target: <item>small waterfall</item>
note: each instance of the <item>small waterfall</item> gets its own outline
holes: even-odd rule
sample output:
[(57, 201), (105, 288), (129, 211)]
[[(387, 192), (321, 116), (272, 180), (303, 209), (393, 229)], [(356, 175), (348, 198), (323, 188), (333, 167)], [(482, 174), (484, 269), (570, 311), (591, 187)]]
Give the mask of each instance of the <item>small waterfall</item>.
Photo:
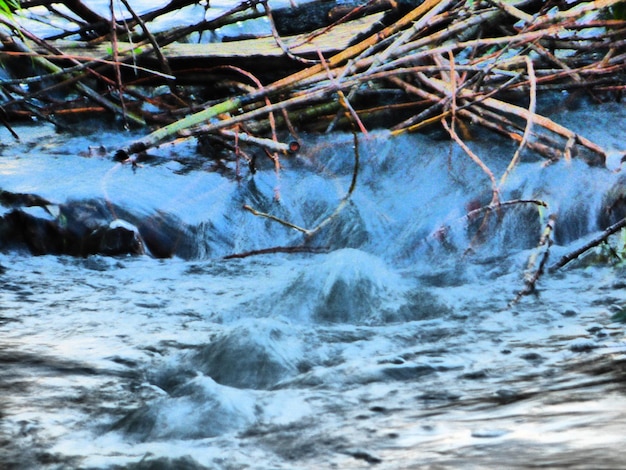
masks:
[[(68, 244), (66, 231), (49, 227), (72, 227), (72, 236), (87, 235), (117, 219), (131, 224), (113, 227), (119, 232), (126, 226), (130, 241), (133, 230), (140, 235), (148, 253), (156, 257), (176, 256), (185, 259), (213, 259), (278, 247), (301, 246), (329, 251), (345, 248), (357, 249), (385, 259), (401, 267), (462, 257), (470, 253), (483, 257), (503, 256), (535, 246), (548, 214), (556, 215), (555, 242), (564, 246), (612, 223), (622, 215), (622, 180), (617, 172), (590, 166), (576, 159), (549, 164), (523, 153), (521, 161), (499, 189), (500, 202), (508, 204), (496, 210), (475, 211), (491, 203), (492, 194), (490, 178), (453, 143), (422, 135), (403, 135), (391, 138), (387, 132), (380, 131), (358, 138), (359, 162), (355, 188), (343, 210), (336, 211), (348, 193), (356, 164), (353, 135), (305, 136), (300, 154), (282, 157), (282, 172), (277, 175), (271, 161), (260, 162), (256, 174), (242, 172), (240, 182), (228, 176), (202, 171), (183, 171), (164, 149), (152, 162), (134, 170), (100, 157), (65, 156), (63, 163), (31, 151), (28, 160), (16, 165), (9, 158), (0, 163), (5, 194), (35, 195), (58, 207), (52, 215), (21, 205), (6, 208), (0, 223), (3, 249), (28, 242), (28, 237), (60, 237), (51, 252), (62, 252)], [(515, 147), (486, 136), (469, 144), (499, 180), (515, 151)], [(19, 219), (20, 227), (6, 215), (12, 210), (30, 214)], [(75, 168), (80, 177), (64, 178), (67, 166)], [(99, 238), (94, 249), (72, 254), (89, 254), (98, 250)], [(322, 223), (323, 227), (311, 236), (305, 234)], [(125, 240), (120, 233), (111, 237), (115, 243)], [(542, 201), (547, 207), (524, 201)], [(45, 243), (37, 253), (47, 253)]]

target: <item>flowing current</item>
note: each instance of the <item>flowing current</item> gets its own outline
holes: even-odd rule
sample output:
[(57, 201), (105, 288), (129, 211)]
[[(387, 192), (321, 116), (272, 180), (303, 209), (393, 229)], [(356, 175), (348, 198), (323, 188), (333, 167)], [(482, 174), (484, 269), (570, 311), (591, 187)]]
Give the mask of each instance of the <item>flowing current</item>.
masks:
[[(622, 468), (622, 447), (626, 418), (624, 325), (611, 318), (626, 307), (622, 267), (602, 263), (602, 249), (538, 279), (537, 292), (513, 304), (549, 214), (557, 216), (549, 265), (604, 229), (621, 187), (621, 173), (575, 160), (550, 165), (528, 154), (501, 187), (501, 200), (543, 200), (548, 208), (516, 203), (485, 224), (464, 215), (491, 199), (490, 179), (454, 143), (421, 134), (391, 138), (383, 131), (359, 138), (357, 184), (347, 205), (308, 241), (299, 231), (241, 208), (245, 205), (311, 230), (333, 213), (347, 193), (354, 172), (355, 154), (352, 135), (305, 136), (301, 152), (284, 160), (278, 177), (271, 162), (259, 158), (256, 174), (232, 162), (218, 164), (197, 155), (193, 145), (161, 148), (136, 170), (89, 150), (102, 145), (116, 147), (137, 137), (105, 130), (93, 135), (56, 134), (46, 125), (17, 129), (23, 140), (14, 144), (3, 134), (0, 161), (0, 187), (7, 192), (37, 194), (60, 207), (80, 208), (86, 218), (94, 206), (136, 225), (151, 219), (174, 252), (172, 259), (149, 256), (32, 256), (21, 246), (0, 253), (0, 467), (8, 469), (62, 469), (489, 468)], [(621, 104), (561, 111), (555, 119), (599, 143), (612, 154), (622, 151), (626, 112)], [(484, 135), (469, 144), (499, 178), (515, 151), (515, 146)], [(275, 253), (224, 259), (230, 255), (303, 244), (317, 252)], [(36, 207), (22, 209), (33, 216), (52, 219), (55, 212)]]

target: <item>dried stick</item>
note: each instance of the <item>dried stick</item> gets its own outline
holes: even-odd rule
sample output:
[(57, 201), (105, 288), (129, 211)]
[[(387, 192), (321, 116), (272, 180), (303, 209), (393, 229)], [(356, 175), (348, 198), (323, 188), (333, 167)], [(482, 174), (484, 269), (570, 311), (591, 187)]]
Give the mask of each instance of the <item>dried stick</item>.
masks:
[[(605, 151), (597, 145), (589, 140), (558, 124), (550, 119), (538, 114), (532, 114), (525, 108), (492, 98), (487, 98), (480, 101), (483, 105), (494, 110), (511, 114), (521, 118), (527, 121), (531, 120), (536, 124), (541, 126), (567, 139), (574, 139), (574, 141), (586, 147), (599, 155), (603, 158), (606, 158)], [(428, 83), (442, 93), (449, 93), (448, 88), (450, 87), (444, 82), (435, 78), (428, 78), (424, 76), (423, 80)], [(476, 95), (472, 91), (462, 89), (460, 92), (463, 98), (471, 99), (475, 99)]]
[(253, 256), (269, 254), (286, 253), (327, 253), (330, 249), (322, 247), (311, 247), (304, 245), (299, 246), (279, 246), (268, 248), (248, 251), (241, 253), (237, 253), (225, 256), (222, 259), (226, 260), (231, 259), (239, 259)]
[[(37, 75), (28, 77), (13, 79), (4, 79), (0, 80), (0, 84), (4, 85), (37, 83), (49, 79), (64, 78), (77, 72), (79, 72), (99, 64), (124, 67), (139, 71), (169, 80), (175, 79), (174, 75), (169, 75), (148, 68), (122, 62), (118, 63), (112, 60), (102, 59), (95, 59), (91, 57), (72, 54), (67, 54), (62, 52), (51, 54), (45, 54), (37, 52), (2, 51), (2, 55), (12, 56), (33, 57), (40, 57), (46, 59), (66, 59), (74, 62), (85, 61), (74, 66), (63, 68), (56, 72), (51, 72), (45, 75)], [(78, 79), (75, 76), (74, 80)]]
[(518, 8), (514, 5), (504, 2), (500, 0), (490, 0), (490, 3), (494, 4), (501, 9), (511, 16), (523, 21), (527, 24), (533, 23), (534, 17), (531, 15), (524, 12)]
[(529, 118), (527, 120), (525, 129), (522, 138), (516, 151), (500, 180), (499, 186), (502, 186), (519, 161), (521, 153), (525, 145), (528, 140), (532, 130), (533, 120), (533, 116), (535, 115), (536, 101), (536, 82), (533, 65), (531, 59), (527, 56), (525, 57), (528, 71), (529, 80), (531, 85), (530, 90), (530, 99), (528, 113)]
[(256, 210), (247, 204), (242, 207), (246, 210), (257, 216), (264, 217), (279, 223), (287, 227), (303, 233), (308, 238), (312, 237), (336, 218), (348, 203), (356, 187), (360, 159), (359, 154), (359, 145), (357, 133), (353, 131), (354, 143), (354, 153), (355, 157), (352, 178), (350, 186), (347, 192), (333, 212), (322, 220), (317, 226), (312, 229), (306, 229), (276, 216), (262, 212)]
[(342, 199), (336, 208), (335, 211), (328, 216), (306, 235), (309, 237), (314, 235), (336, 218), (348, 203), (356, 187), (360, 161), (359, 152), (359, 144), (357, 132), (353, 130), (354, 144), (354, 161), (353, 172), (350, 186), (346, 194)]
[(535, 205), (539, 207), (548, 207), (547, 203), (541, 200), (533, 199), (514, 199), (516, 200), (511, 200), (499, 202), (496, 204), (490, 204), (473, 210), (467, 213), (463, 218), (467, 220), (471, 220), (484, 213), (489, 212), (493, 212), (497, 210), (511, 206), (526, 204), (531, 204)]
[[(511, 139), (517, 142), (521, 142), (522, 136), (503, 127), (501, 123), (513, 126), (515, 125), (495, 112), (489, 110), (479, 109), (478, 113), (468, 110), (472, 106), (481, 106), (476, 104), (481, 100), (495, 92), (495, 90), (487, 95), (479, 97), (474, 101), (457, 108), (457, 113), (472, 122), (477, 123), (484, 127)], [(391, 76), (387, 79), (392, 82), (409, 93), (415, 94), (432, 102), (439, 106), (443, 106), (445, 99), (431, 93), (421, 88), (407, 83), (395, 76)], [(414, 124), (404, 127), (392, 130), (391, 135), (394, 136), (406, 132), (412, 132), (429, 125), (437, 123), (451, 114), (450, 109), (430, 118), (421, 120)], [(559, 158), (562, 154), (560, 150), (545, 145), (538, 142), (527, 141), (526, 146), (541, 155), (551, 160)], [(485, 116), (493, 118), (492, 120), (486, 119)]]
[[(11, 37), (0, 31), (0, 38), (4, 44), (9, 44), (16, 51), (30, 55), (34, 64), (39, 66), (48, 72), (64, 78), (62, 74), (64, 69), (51, 62), (33, 51), (22, 41), (16, 36)], [(80, 93), (101, 105), (113, 113), (128, 117), (134, 123), (142, 126), (146, 125), (144, 119), (132, 113), (125, 113), (123, 109), (116, 104), (111, 102), (92, 89), (81, 82), (74, 78), (75, 82), (74, 86)], [(0, 18), (0, 22), (12, 30), (17, 31), (20, 36), (32, 39), (36, 39), (31, 34), (8, 21)], [(59, 53), (59, 51), (51, 47), (44, 42), (40, 41), (55, 53)], [(69, 73), (66, 77), (72, 77)]]
[[(393, 56), (399, 48), (405, 44), (420, 30), (427, 26), (434, 16), (443, 11), (454, 1), (452, 0), (443, 0), (436, 3), (433, 7), (428, 9), (423, 15), (419, 15), (419, 20), (413, 22), (410, 28), (404, 31), (381, 53), (375, 57), (375, 62), (371, 65), (375, 66), (381, 63), (387, 62), (389, 58)], [(421, 6), (415, 9), (414, 11), (420, 10)], [(411, 12), (407, 17), (414, 16)]]
[(272, 35), (276, 43), (285, 54), (292, 59), (305, 64), (316, 64), (317, 61), (304, 58), (293, 53), (290, 49), (284, 42), (280, 36), (276, 28), (273, 17), (271, 8), (266, 0), (260, 0), (261, 5), (262, 4), (270, 24)]
[(330, 82), (336, 89), (338, 96), (340, 105), (346, 110), (350, 113), (351, 118), (356, 122), (361, 132), (367, 136), (368, 132), (362, 122), (358, 115), (341, 89), (339, 81), (334, 77), (332, 72), (328, 66), (327, 62), (323, 56), (323, 54), (318, 49), (318, 56), (320, 57), (320, 61), (324, 66)]
[[(324, 71), (324, 65), (317, 64), (277, 81), (253, 94), (231, 98), (155, 131), (142, 139), (134, 142), (126, 148), (119, 151), (129, 154), (140, 152), (157, 145), (167, 138), (184, 129), (200, 125), (210, 120), (219, 114), (232, 112), (244, 106), (255, 103), (264, 97), (275, 93), (282, 92), (301, 84), (302, 80)], [(350, 47), (328, 59), (328, 66), (332, 68), (359, 54), (372, 45), (377, 43), (380, 39), (391, 35), (438, 5), (441, 0), (425, 0), (422, 4), (400, 20), (381, 32), (373, 35), (357, 44)]]
[[(218, 132), (228, 138), (236, 139), (235, 138), (242, 142), (253, 144), (264, 148), (274, 152), (279, 152), (284, 154), (293, 153), (294, 149), (294, 145), (293, 142), (288, 143), (278, 142), (272, 139), (256, 137), (246, 133), (230, 131), (222, 129)], [(184, 132), (180, 134), (184, 135)]]
[[(168, 61), (162, 52), (156, 39), (152, 34), (143, 20), (136, 13), (127, 0), (120, 0), (133, 18), (140, 26), (148, 39), (161, 66), (163, 72), (169, 76), (173, 76), (173, 74)], [(173, 80), (168, 80), (168, 85), (173, 94), (178, 94)]]
[(549, 272), (553, 272), (563, 267), (590, 249), (595, 247), (607, 241), (610, 236), (622, 229), (626, 227), (626, 219), (625, 217), (607, 228), (600, 234), (579, 248), (563, 256), (554, 264), (549, 268)]
[[(440, 46), (434, 45), (438, 42), (430, 42), (440, 33), (436, 33), (428, 37), (428, 41), (423, 40), (419, 40), (415, 43), (407, 43), (404, 48), (400, 48), (396, 53), (396, 58), (385, 63), (380, 66), (380, 70), (384, 70), (394, 69), (407, 63), (423, 60), (437, 53), (442, 54), (446, 54), (450, 51), (461, 51), (467, 49), (473, 49), (477, 47), (488, 48), (501, 46), (516, 47), (520, 47), (526, 44), (546, 37), (551, 34), (556, 34), (562, 30), (562, 26), (554, 26), (541, 31), (534, 31), (507, 36), (503, 36), (492, 38), (482, 38), (463, 41), (457, 41), (447, 42)], [(409, 53), (417, 49), (417, 52)]]
[(465, 143), (457, 134), (455, 130), (447, 122), (445, 118), (440, 120), (443, 126), (450, 135), (451, 137), (464, 151), (483, 171), (487, 175), (491, 182), (492, 188), (492, 200), (490, 205), (497, 205), (499, 200), (499, 189), (495, 178), (492, 172), (489, 168)]
[(109, 0), (109, 6), (111, 18), (110, 20), (111, 28), (111, 44), (113, 56), (116, 85), (118, 92), (122, 113), (122, 117), (125, 129), (128, 129), (128, 125), (126, 117), (127, 113), (126, 105), (124, 97), (124, 88), (122, 80), (121, 71), (119, 64), (117, 34), (114, 3), (114, 0)]
[(273, 215), (259, 211), (253, 208), (249, 204), (245, 204), (241, 207), (248, 211), (257, 216), (267, 218), (287, 227), (303, 233), (310, 237), (311, 231), (305, 228), (299, 226), (288, 221)]
[(536, 292), (536, 285), (538, 281), (543, 274), (550, 254), (550, 248), (553, 242), (552, 238), (556, 216), (551, 214), (548, 219), (539, 241), (536, 251), (530, 256), (527, 265), (527, 269), (524, 278), (525, 287), (519, 291), (516, 297), (509, 305), (510, 306), (517, 303), (522, 297)]

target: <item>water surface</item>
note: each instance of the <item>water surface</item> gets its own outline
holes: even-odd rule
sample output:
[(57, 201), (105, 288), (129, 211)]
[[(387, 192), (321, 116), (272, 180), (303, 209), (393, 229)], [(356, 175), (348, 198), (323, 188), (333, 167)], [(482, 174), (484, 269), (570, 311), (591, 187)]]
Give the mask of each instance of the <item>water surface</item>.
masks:
[[(160, 213), (160, 227), (177, 235), (176, 256), (167, 260), (146, 256), (105, 257), (31, 256), (22, 248), (0, 254), (0, 392), (0, 452), (5, 468), (395, 468), (501, 468), (556, 467), (579, 468), (620, 468), (626, 405), (624, 391), (624, 326), (611, 319), (625, 304), (623, 268), (585, 261), (539, 279), (537, 293), (510, 305), (524, 285), (523, 275), (549, 214), (557, 214), (551, 263), (601, 230), (602, 210), (621, 174), (575, 160), (549, 165), (529, 154), (502, 189), (502, 199), (542, 199), (547, 209), (522, 204), (504, 212), (476, 237), (476, 224), (464, 217), (468, 209), (490, 201), (489, 179), (459, 150), (448, 142), (421, 135), (391, 139), (382, 131), (360, 139), (360, 170), (351, 203), (326, 228), (306, 243), (322, 253), (283, 253), (228, 259), (224, 256), (270, 247), (305, 244), (301, 233), (241, 209), (244, 203), (310, 229), (331, 214), (349, 187), (354, 163), (352, 135), (306, 136), (301, 154), (286, 159), (279, 178), (268, 161), (253, 176), (244, 168), (238, 181), (233, 161), (216, 173), (208, 162), (198, 166), (193, 144), (158, 149), (153, 160), (134, 170), (105, 156), (85, 156), (89, 146), (120, 144), (136, 136), (103, 130), (96, 135), (68, 136), (42, 126), (20, 130), (22, 142), (4, 145), (0, 159), (0, 186), (7, 191), (36, 193), (56, 204), (78, 205), (101, 200), (135, 223)], [(516, 147), (484, 136), (470, 144), (497, 175), (505, 168)], [(621, 105), (562, 112), (559, 118), (574, 126), (585, 118), (609, 114), (617, 129), (625, 127), (626, 115)], [(582, 132), (612, 150), (619, 150), (621, 133), (587, 122)], [(54, 217), (39, 208), (30, 208), (32, 215)]]

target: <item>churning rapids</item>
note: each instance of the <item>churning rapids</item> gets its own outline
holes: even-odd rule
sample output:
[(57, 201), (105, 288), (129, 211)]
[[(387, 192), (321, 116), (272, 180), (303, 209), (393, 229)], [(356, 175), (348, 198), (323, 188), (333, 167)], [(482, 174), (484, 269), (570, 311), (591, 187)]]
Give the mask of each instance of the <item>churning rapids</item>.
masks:
[[(90, 146), (120, 146), (136, 137), (105, 131), (89, 136), (68, 136), (42, 126), (18, 129), (23, 141), (14, 144), (4, 135), (0, 166), (1, 190), (37, 195), (67, 207), (116, 209), (134, 223), (151, 217), (175, 244), (175, 257), (160, 260), (150, 256), (32, 256), (17, 246), (0, 253), (0, 466), (4, 469), (81, 469), (466, 468), (624, 468), (623, 444), (626, 425), (626, 344), (623, 325), (611, 317), (626, 307), (624, 268), (579, 260), (539, 280), (538, 293), (508, 307), (523, 284), (523, 274), (549, 213), (557, 215), (551, 263), (601, 230), (609, 202), (619, 192), (621, 173), (574, 160), (548, 166), (528, 154), (502, 187), (502, 199), (542, 199), (548, 209), (522, 204), (504, 209), (499, 224), (477, 240), (465, 215), (469, 208), (490, 202), (490, 182), (483, 172), (452, 143), (426, 136), (389, 137), (383, 131), (361, 139), (358, 180), (349, 205), (309, 242), (323, 253), (277, 253), (224, 260), (225, 255), (303, 243), (302, 233), (242, 209), (244, 204), (310, 229), (335, 210), (351, 183), (354, 156), (352, 135), (308, 136), (299, 155), (283, 158), (284, 168), (278, 179), (270, 162), (261, 164), (253, 176), (244, 167), (241, 182), (233, 178), (234, 164), (215, 172), (193, 163), (193, 147), (162, 147), (152, 160), (135, 170), (99, 155), (82, 156)], [(622, 150), (626, 111), (620, 104), (562, 112), (555, 119), (615, 153)], [(516, 147), (488, 136), (469, 144), (497, 175), (502, 174)], [(35, 217), (53, 217), (41, 208), (24, 208)]]

